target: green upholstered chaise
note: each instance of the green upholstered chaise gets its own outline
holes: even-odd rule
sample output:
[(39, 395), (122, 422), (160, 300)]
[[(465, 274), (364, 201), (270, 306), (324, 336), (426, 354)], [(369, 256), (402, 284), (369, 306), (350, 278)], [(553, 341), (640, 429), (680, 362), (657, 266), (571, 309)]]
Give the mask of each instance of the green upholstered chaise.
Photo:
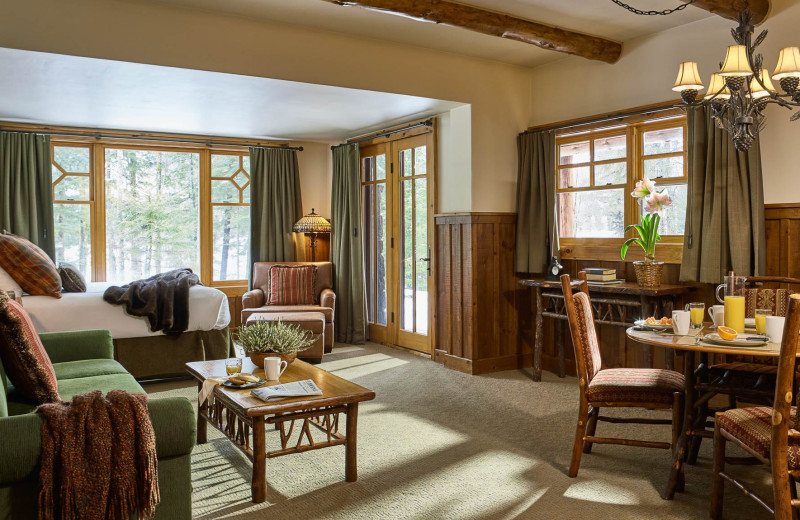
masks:
[[(0, 397), (0, 520), (37, 518), (41, 419), (39, 415), (30, 413), (34, 406), (22, 398), (7, 378), (1, 362), (0, 377), (3, 387)], [(196, 421), (191, 403), (185, 398), (151, 399), (148, 404), (156, 439), (161, 500), (156, 512), (156, 518), (172, 520), (190, 519), (192, 515), (191, 500), (191, 453), (196, 441)], [(52, 361), (58, 381), (58, 390), (62, 400), (70, 400), (73, 395), (98, 389), (106, 392), (115, 389), (144, 393), (142, 387), (113, 357), (112, 339), (108, 331), (96, 330), (40, 334), (40, 338)]]

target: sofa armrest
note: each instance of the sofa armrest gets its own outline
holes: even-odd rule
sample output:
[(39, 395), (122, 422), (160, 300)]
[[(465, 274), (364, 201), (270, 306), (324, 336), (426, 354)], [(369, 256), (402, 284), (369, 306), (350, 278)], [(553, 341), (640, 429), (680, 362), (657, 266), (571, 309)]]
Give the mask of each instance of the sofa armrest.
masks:
[(85, 331), (78, 331), (47, 333), (39, 334), (40, 339), (52, 362), (56, 363), (89, 359), (113, 359), (113, 342), (110, 332), (106, 330), (89, 330)]
[(255, 289), (245, 293), (242, 297), (242, 308), (245, 309), (252, 308), (256, 308), (260, 307), (264, 305), (265, 297), (264, 292), (260, 289)]
[[(41, 451), (41, 430), (43, 422), (41, 415), (34, 413), (0, 418), (0, 486), (33, 478), (38, 479), (39, 464)], [(196, 442), (196, 421), (191, 403), (184, 397), (154, 399), (147, 402), (156, 439), (156, 451), (159, 459), (190, 454)]]
[(331, 308), (334, 312), (335, 316), (335, 303), (336, 297), (334, 292), (330, 289), (324, 289), (320, 295), (320, 306)]

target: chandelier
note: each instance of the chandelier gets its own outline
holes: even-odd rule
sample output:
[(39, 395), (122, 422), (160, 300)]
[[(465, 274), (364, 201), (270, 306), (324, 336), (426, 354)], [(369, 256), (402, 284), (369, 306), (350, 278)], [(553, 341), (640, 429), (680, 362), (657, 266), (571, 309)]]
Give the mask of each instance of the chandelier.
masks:
[[(763, 67), (763, 57), (755, 51), (767, 36), (767, 30), (762, 31), (753, 41), (754, 27), (750, 10), (745, 3), (745, 9), (738, 14), (738, 27), (731, 31), (736, 44), (728, 47), (726, 57), (718, 72), (712, 74), (707, 92), (702, 99), (697, 99), (703, 87), (696, 62), (685, 62), (680, 65), (678, 77), (672, 90), (679, 92), (684, 102), (690, 107), (710, 106), (716, 126), (730, 133), (736, 149), (741, 152), (748, 151), (764, 125), (765, 119), (763, 112), (767, 105), (776, 104), (787, 108), (800, 107), (800, 49), (793, 47), (783, 48), (779, 54), (777, 66), (771, 78), (778, 82), (783, 93), (778, 92), (771, 81), (768, 70)], [(791, 122), (800, 119), (800, 111), (791, 116)]]

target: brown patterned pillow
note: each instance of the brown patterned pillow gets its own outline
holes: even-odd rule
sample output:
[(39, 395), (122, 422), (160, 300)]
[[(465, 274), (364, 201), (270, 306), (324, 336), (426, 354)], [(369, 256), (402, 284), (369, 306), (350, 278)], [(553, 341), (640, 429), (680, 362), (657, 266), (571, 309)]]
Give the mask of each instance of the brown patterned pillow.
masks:
[(10, 299), (4, 291), (0, 291), (0, 354), (7, 376), (18, 390), (28, 399), (37, 404), (60, 401), (54, 369), (49, 357), (43, 346), (28, 314), (18, 302)]
[(65, 292), (86, 292), (87, 288), (86, 282), (81, 272), (74, 266), (68, 263), (60, 263), (58, 269), (62, 284)]
[(43, 250), (26, 239), (9, 233), (3, 232), (0, 236), (0, 265), (22, 288), (26, 292), (31, 295), (46, 295), (61, 298), (61, 279), (53, 262)]
[(313, 265), (298, 265), (294, 266), (280, 265), (272, 265), (269, 271), (269, 280), (266, 298), (268, 305), (314, 305), (316, 290), (316, 275), (317, 267)]

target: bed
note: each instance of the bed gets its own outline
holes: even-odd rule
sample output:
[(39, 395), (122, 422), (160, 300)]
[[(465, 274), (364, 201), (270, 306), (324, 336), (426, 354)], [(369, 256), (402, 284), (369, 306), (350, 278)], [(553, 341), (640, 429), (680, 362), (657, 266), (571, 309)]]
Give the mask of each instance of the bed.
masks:
[(44, 296), (23, 296), (22, 303), (32, 319), (38, 333), (98, 329), (110, 330), (115, 346), (115, 358), (139, 380), (185, 376), (185, 362), (229, 357), (230, 349), (229, 325), (230, 315), (227, 297), (219, 290), (199, 285), (191, 287), (189, 294), (189, 326), (186, 332), (178, 335), (167, 335), (149, 330), (147, 318), (132, 316), (126, 313), (124, 306), (109, 304), (103, 300), (103, 293), (110, 283), (89, 283), (85, 293), (63, 293), (60, 299)]

